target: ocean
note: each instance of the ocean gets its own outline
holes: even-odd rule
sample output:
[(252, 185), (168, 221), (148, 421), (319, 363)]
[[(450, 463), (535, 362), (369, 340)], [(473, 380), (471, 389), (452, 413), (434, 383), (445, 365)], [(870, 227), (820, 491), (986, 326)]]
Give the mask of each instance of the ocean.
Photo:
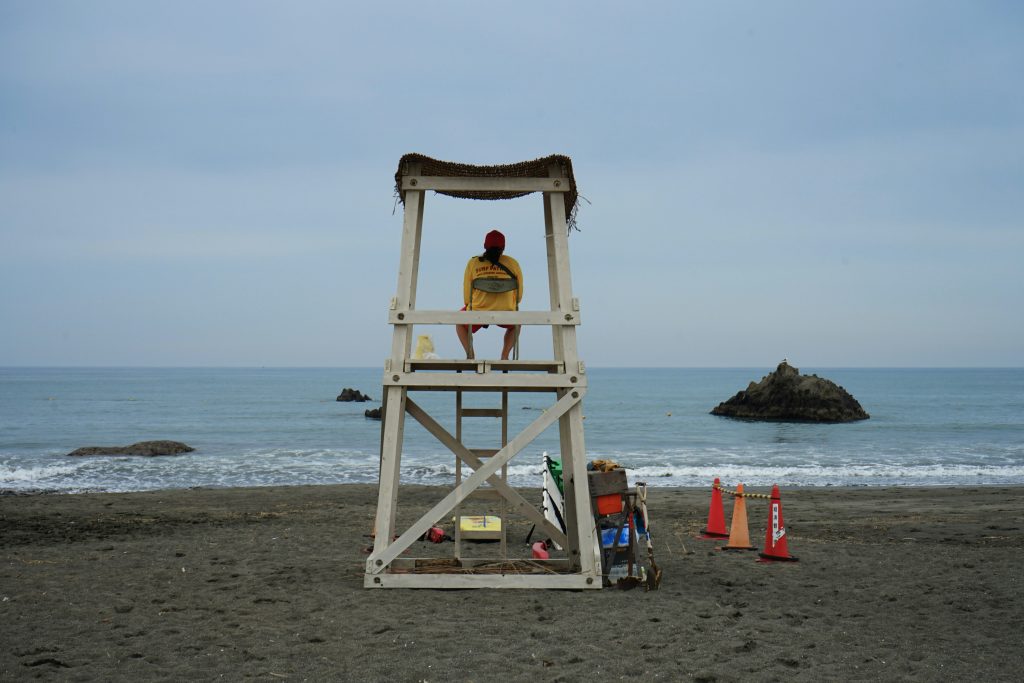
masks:
[[(0, 368), (0, 490), (73, 492), (377, 482), (380, 423), (363, 417), (364, 410), (381, 405), (381, 368)], [(649, 486), (709, 486), (715, 476), (728, 486), (887, 486), (1024, 484), (1024, 369), (863, 369), (802, 367), (845, 387), (872, 416), (869, 420), (846, 424), (766, 423), (739, 421), (709, 415), (712, 408), (773, 369), (588, 368), (589, 388), (584, 404), (587, 458), (613, 459), (626, 467), (631, 481), (646, 481)], [(412, 419), (407, 419), (401, 481), (419, 484), (450, 484), (454, 476), (454, 457)], [(183, 441), (197, 450), (181, 456), (149, 458), (117, 456), (70, 458), (65, 454), (84, 445), (124, 445), (153, 438)], [(510, 463), (509, 478), (514, 486), (540, 486), (541, 453), (558, 454), (557, 426), (541, 435)], [(510, 397), (510, 434), (518, 433), (554, 401), (551, 394), (517, 394)], [(500, 421), (480, 418), (467, 422), (465, 443), (474, 449), (499, 446)], [(454, 431), (454, 394), (418, 393), (413, 397), (450, 431)], [(357, 389), (377, 400), (371, 403), (340, 403), (334, 399), (345, 386)], [(497, 407), (499, 395), (473, 394), (466, 405)]]

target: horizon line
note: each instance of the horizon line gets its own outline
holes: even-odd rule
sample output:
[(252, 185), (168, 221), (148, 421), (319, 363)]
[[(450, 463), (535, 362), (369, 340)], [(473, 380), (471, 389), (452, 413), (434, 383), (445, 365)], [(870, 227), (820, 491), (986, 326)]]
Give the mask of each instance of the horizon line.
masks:
[[(383, 365), (208, 365), (72, 365), (0, 365), (0, 370), (27, 369), (173, 369), (189, 369), (246, 370), (261, 369), (284, 370), (318, 369), (323, 370), (348, 369), (379, 369), (383, 372)], [(836, 369), (911, 369), (934, 370), (957, 370), (976, 369), (1005, 370), (1024, 369), (1024, 365), (830, 365), (800, 364), (805, 367)], [(588, 365), (587, 369), (633, 369), (640, 370), (649, 369), (714, 370), (747, 370), (778, 366), (744, 365), (645, 365), (641, 366), (625, 365)]]

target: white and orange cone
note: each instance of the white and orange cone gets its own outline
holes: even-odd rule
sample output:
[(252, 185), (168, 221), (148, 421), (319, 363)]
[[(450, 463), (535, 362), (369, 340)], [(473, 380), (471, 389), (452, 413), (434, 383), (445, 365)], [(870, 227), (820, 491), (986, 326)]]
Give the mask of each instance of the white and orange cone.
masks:
[(745, 502), (743, 494), (743, 484), (737, 484), (729, 536), (727, 544), (719, 549), (726, 550), (757, 550), (750, 543), (749, 532)]
[(799, 560), (788, 553), (788, 544), (786, 530), (784, 525), (779, 487), (775, 484), (772, 490), (769, 511), (768, 523), (764, 547), (764, 551), (759, 554), (758, 562), (772, 562), (783, 561), (794, 562)]

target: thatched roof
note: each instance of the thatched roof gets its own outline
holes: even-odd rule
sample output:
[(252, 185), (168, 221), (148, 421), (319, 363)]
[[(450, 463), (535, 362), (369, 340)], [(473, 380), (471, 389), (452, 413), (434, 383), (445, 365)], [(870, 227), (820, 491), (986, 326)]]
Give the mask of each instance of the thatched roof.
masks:
[[(437, 160), (418, 153), (409, 153), (401, 157), (395, 177), (395, 189), (397, 197), (404, 202), (404, 198), (401, 188), (401, 180), (408, 163), (417, 162), (421, 165), (420, 176), (537, 178), (550, 178), (548, 168), (553, 163), (559, 164), (564, 176), (569, 182), (570, 190), (564, 193), (565, 209), (569, 229), (576, 227), (576, 211), (579, 197), (570, 157), (563, 155), (553, 155), (528, 161), (515, 163), (483, 166)], [(477, 190), (463, 191), (436, 190), (437, 193), (455, 197), (482, 200), (512, 199), (530, 194), (530, 192), (504, 191), (481, 191)]]

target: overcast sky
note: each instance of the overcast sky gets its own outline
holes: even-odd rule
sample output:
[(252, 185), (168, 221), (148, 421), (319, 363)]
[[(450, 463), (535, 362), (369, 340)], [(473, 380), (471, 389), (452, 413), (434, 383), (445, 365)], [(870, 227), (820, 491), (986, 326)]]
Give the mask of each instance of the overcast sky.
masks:
[[(798, 366), (1024, 366), (1024, 5), (1018, 2), (351, 2), (48, 2), (0, 0), (0, 365), (378, 366), (389, 353), (388, 299), (395, 294), (402, 209), (394, 211), (393, 174), (405, 151), (474, 164), (508, 163), (559, 152), (571, 156), (584, 202), (570, 243), (575, 292), (582, 302), (581, 355), (592, 366), (773, 366), (784, 356)], [(524, 270), (527, 310), (547, 308), (541, 201), (537, 195), (509, 202), (474, 202), (429, 195), (426, 202), (420, 308), (459, 308), (463, 268), (491, 227), (501, 228)], [(549, 356), (551, 336), (540, 327), (525, 331), (523, 357)], [(452, 329), (429, 328), (443, 357), (459, 352)], [(499, 330), (482, 331), (478, 346), (498, 352)]]

